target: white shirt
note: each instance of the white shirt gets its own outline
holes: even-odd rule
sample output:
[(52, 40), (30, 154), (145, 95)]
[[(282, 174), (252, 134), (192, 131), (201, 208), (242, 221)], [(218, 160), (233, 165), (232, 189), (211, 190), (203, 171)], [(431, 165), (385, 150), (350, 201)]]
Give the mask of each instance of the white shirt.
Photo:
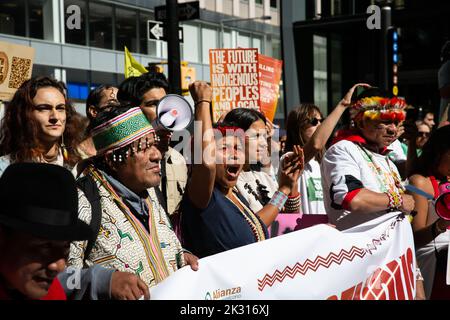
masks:
[(301, 205), (303, 214), (320, 214), (325, 215), (326, 213), (323, 198), (322, 178), (320, 165), (314, 158), (306, 164), (303, 172), (299, 179), (298, 190), (301, 195)]
[[(268, 174), (264, 172), (260, 171), (242, 171), (239, 175), (238, 180), (236, 186), (240, 194), (246, 199), (249, 204), (251, 209), (255, 212), (259, 211), (263, 208), (263, 204), (252, 194), (252, 191), (259, 195), (260, 195), (260, 191), (262, 185), (268, 192), (267, 196), (270, 201), (273, 195), (278, 189), (278, 183)], [(255, 180), (259, 181), (260, 186), (258, 189), (258, 184)]]
[(324, 200), (325, 207), (331, 223), (336, 225), (337, 229), (342, 230), (358, 225), (378, 217), (386, 213), (387, 211), (366, 214), (362, 213), (354, 214), (349, 211), (344, 209), (349, 198), (346, 198), (347, 194), (354, 190), (364, 188), (371, 191), (380, 193), (385, 192), (389, 189), (396, 190), (394, 175), (400, 176), (395, 165), (387, 156), (372, 152), (366, 149), (367, 153), (371, 156), (376, 165), (380, 167), (382, 174), (380, 175), (375, 174), (376, 170), (374, 164), (371, 163), (361, 147), (350, 141), (343, 140), (335, 144), (326, 152), (321, 165)]
[(393, 150), (389, 153), (389, 158), (394, 162), (403, 162), (407, 160), (407, 156), (404, 152), (400, 141), (397, 138), (389, 147), (389, 149)]

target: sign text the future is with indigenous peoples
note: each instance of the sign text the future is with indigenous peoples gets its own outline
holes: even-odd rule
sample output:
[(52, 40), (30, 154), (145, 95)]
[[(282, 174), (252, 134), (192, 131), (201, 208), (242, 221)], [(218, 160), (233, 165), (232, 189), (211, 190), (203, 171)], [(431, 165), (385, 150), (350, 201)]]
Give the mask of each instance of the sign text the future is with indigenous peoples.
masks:
[(213, 89), (213, 99), (214, 121), (217, 122), (221, 115), (235, 108), (248, 108), (260, 110), (259, 76), (258, 63), (258, 49), (210, 49), (211, 84)]

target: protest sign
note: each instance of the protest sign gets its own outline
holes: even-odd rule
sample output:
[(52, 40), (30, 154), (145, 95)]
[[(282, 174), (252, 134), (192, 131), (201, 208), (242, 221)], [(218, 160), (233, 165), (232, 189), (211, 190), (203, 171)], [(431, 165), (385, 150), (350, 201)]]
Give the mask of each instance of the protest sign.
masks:
[(0, 100), (6, 101), (10, 101), (17, 89), (21, 86), (23, 82), (31, 77), (32, 73), (33, 61), (35, 52), (35, 48), (0, 41)]
[(213, 92), (213, 121), (217, 122), (221, 115), (235, 108), (250, 108), (260, 110), (259, 74), (258, 69), (258, 49), (213, 49), (209, 50), (210, 66), (211, 84)]
[(258, 59), (259, 61), (259, 65), (260, 97), (260, 104), (261, 112), (271, 121), (273, 121), (276, 112), (279, 95), (279, 84), (281, 79), (282, 67), (282, 61), (260, 54)]

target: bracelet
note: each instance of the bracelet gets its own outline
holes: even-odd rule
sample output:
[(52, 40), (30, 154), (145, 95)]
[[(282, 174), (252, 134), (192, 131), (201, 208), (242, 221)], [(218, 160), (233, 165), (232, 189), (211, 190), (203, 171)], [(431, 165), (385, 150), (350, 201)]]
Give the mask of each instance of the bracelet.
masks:
[(393, 211), (398, 210), (403, 204), (403, 199), (400, 194), (399, 194), (392, 192), (385, 192), (389, 199), (388, 209), (392, 210)]
[(299, 194), (296, 196), (289, 196), (288, 199), (285, 204), (284, 208), (284, 212), (292, 213), (293, 212), (298, 212), (301, 205), (301, 195)]
[(194, 106), (195, 107), (201, 103), (205, 103), (204, 102), (209, 104), (210, 106), (212, 102), (213, 101), (205, 100), (199, 100), (201, 101), (197, 101)]
[(288, 198), (288, 196), (282, 192), (280, 191), (276, 191), (268, 203), (278, 208), (278, 211), (282, 211), (283, 208)]
[(181, 253), (187, 253), (192, 255), (194, 254), (190, 251), (184, 248), (182, 248), (181, 251)]

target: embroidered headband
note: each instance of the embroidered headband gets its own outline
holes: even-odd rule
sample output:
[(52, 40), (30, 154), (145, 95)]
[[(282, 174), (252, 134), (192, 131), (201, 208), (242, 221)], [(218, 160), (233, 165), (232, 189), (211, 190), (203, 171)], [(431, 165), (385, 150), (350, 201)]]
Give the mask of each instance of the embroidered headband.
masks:
[(150, 123), (139, 107), (135, 107), (130, 109), (126, 112), (94, 128), (92, 132), (93, 140), (98, 156), (109, 150), (114, 150), (119, 149), (155, 131)]
[(359, 100), (353, 104), (350, 110), (350, 114), (352, 119), (359, 119), (365, 117), (374, 120), (380, 120), (403, 121), (406, 117), (404, 109), (405, 109), (407, 105), (405, 100), (396, 97), (392, 98), (385, 98), (377, 96), (363, 98)]

